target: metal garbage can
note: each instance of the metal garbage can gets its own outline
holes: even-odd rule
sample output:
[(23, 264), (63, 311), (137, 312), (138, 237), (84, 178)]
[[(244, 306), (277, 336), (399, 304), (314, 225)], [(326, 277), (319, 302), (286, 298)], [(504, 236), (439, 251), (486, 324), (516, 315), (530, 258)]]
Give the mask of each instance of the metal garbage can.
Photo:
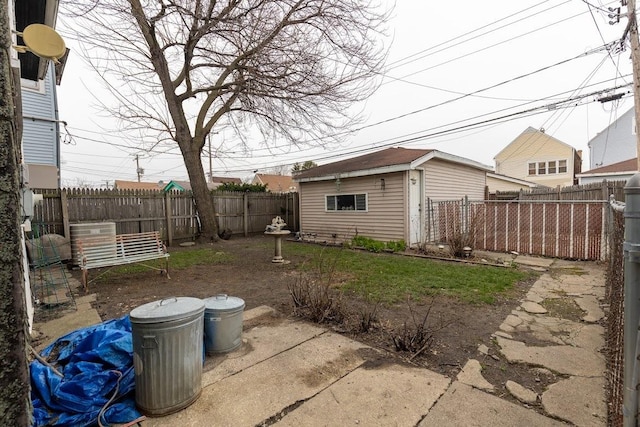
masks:
[(231, 351), (239, 347), (242, 343), (243, 311), (246, 303), (240, 298), (225, 295), (227, 294), (220, 294), (212, 297), (204, 299), (205, 306), (204, 317), (204, 333), (205, 349), (207, 354), (213, 354)]
[(188, 406), (196, 400), (201, 392), (201, 383), (203, 367), (203, 316), (205, 305), (201, 299), (186, 297), (175, 297), (145, 304), (136, 308), (130, 312), (132, 333), (135, 380), (135, 399), (137, 407), (146, 415), (158, 416), (176, 412)]

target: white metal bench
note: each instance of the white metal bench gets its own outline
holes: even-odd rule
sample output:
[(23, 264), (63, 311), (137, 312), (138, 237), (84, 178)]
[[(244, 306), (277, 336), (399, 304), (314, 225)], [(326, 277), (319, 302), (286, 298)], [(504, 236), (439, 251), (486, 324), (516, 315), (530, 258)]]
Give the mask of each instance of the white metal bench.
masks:
[[(115, 235), (115, 242), (112, 235), (109, 239), (103, 236), (87, 237), (78, 241), (78, 256), (82, 273), (82, 284), (86, 292), (88, 288), (88, 273), (90, 269), (137, 263), (158, 259), (165, 259), (165, 268), (158, 269), (169, 278), (168, 263), (169, 255), (158, 231)], [(147, 264), (148, 268), (157, 269)]]

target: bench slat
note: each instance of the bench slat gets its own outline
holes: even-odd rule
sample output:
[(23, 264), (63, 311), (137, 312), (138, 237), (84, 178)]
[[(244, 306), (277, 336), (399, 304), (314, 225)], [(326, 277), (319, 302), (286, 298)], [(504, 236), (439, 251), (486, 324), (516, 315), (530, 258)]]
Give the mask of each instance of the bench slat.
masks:
[(87, 290), (87, 274), (89, 269), (129, 264), (164, 258), (167, 265), (166, 272), (168, 277), (168, 260), (169, 256), (157, 230), (153, 232), (133, 233), (117, 235), (113, 238), (85, 238), (78, 241), (80, 262), (80, 267), (83, 271), (83, 285)]

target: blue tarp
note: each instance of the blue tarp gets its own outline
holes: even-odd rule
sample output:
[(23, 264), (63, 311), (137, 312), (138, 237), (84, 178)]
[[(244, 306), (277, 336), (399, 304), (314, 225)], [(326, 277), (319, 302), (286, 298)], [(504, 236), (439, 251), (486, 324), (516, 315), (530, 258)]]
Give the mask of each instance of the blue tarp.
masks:
[(74, 331), (58, 339), (39, 354), (63, 374), (62, 378), (54, 373), (52, 369), (36, 359), (30, 364), (31, 388), (31, 395), (34, 408), (34, 426), (98, 426), (98, 416), (117, 390), (117, 395), (102, 414), (101, 423), (107, 425), (132, 421), (142, 416), (135, 408), (134, 390), (135, 382), (134, 376), (131, 325), (128, 315), (124, 317)]

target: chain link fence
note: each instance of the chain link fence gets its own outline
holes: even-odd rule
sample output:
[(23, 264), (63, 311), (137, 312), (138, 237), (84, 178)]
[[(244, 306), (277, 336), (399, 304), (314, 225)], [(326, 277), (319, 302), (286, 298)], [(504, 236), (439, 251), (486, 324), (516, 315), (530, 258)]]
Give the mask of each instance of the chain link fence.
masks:
[(607, 219), (608, 203), (603, 201), (472, 201), (465, 199), (451, 201), (427, 202), (426, 224), (427, 242), (432, 243), (451, 243), (462, 238), (475, 249), (503, 252), (515, 251), (519, 253), (570, 259), (595, 260), (605, 260), (607, 256)]

